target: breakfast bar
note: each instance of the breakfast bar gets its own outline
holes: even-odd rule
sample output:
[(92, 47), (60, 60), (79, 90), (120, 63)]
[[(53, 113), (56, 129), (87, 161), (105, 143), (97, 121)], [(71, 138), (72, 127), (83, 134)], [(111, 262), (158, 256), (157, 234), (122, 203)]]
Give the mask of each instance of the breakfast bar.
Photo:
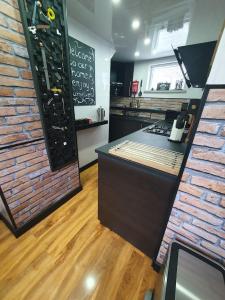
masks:
[[(179, 172), (170, 172), (168, 168), (164, 172), (163, 168), (162, 157), (161, 152), (169, 154), (167, 158), (163, 162), (169, 160), (170, 153), (183, 157), (187, 145), (180, 143), (173, 143), (168, 140), (168, 137), (147, 133), (146, 128), (133, 133), (97, 149), (99, 168), (99, 186), (98, 217), (101, 223), (115, 232), (124, 238), (151, 258), (155, 258), (158, 250), (173, 201), (174, 193), (176, 192)], [(146, 157), (141, 164), (139, 151), (135, 162), (134, 152), (126, 150), (129, 152), (131, 159), (122, 157), (118, 155), (113, 154), (118, 144), (120, 149), (124, 144), (131, 143), (132, 147), (142, 145), (149, 153), (150, 149), (157, 149), (156, 153), (153, 158)], [(151, 168), (151, 161), (153, 166)]]

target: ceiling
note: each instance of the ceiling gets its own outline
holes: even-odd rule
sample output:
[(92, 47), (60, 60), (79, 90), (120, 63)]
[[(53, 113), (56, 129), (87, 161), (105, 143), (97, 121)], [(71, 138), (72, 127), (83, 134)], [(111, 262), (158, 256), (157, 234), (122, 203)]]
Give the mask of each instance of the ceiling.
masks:
[[(172, 27), (172, 31), (176, 28), (182, 27), (183, 22), (191, 19), (193, 7), (195, 0), (122, 0), (118, 0), (119, 4), (115, 4), (113, 0), (67, 0), (68, 10), (68, 15), (75, 19), (93, 31), (104, 39), (113, 44), (116, 51), (113, 60), (126, 61), (140, 60), (156, 58), (159, 54), (154, 53), (154, 49), (159, 30), (165, 28)], [(140, 26), (137, 30), (133, 30), (131, 24), (136, 17), (140, 22)], [(160, 57), (173, 54), (171, 46), (171, 50), (161, 53)], [(149, 37), (150, 41), (150, 45), (144, 45), (144, 38)], [(140, 53), (139, 57), (134, 57), (134, 53), (138, 51)]]

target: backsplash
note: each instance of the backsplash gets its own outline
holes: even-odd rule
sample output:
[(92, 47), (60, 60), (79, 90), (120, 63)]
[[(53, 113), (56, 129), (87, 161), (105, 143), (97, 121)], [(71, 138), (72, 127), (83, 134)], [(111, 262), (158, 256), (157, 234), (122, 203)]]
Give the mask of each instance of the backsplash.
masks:
[[(115, 98), (111, 99), (110, 105), (113, 106), (119, 106), (124, 107), (122, 106), (130, 107), (130, 103), (133, 101), (138, 100), (140, 101), (140, 108), (157, 109), (163, 110), (163, 111), (167, 110), (171, 110), (180, 111), (183, 103), (188, 103), (190, 99), (179, 99), (157, 98), (140, 98), (138, 97), (134, 98), (123, 97), (119, 98)], [(151, 113), (142, 112), (138, 113), (129, 112), (127, 115), (131, 115), (135, 114), (135, 116), (143, 117), (153, 119), (164, 119), (165, 116), (163, 114)], [(122, 115), (122, 112), (119, 108), (117, 112), (117, 110), (111, 110), (111, 113), (116, 114)]]

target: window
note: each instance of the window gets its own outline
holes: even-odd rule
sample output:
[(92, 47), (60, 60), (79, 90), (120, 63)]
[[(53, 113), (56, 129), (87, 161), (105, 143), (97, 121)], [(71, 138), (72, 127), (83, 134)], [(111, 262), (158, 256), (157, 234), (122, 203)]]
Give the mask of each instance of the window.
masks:
[(170, 85), (170, 90), (173, 90), (177, 88), (176, 85), (177, 81), (179, 81), (183, 80), (183, 83), (182, 88), (184, 84), (183, 76), (179, 66), (176, 62), (172, 62), (172, 63), (163, 64), (155, 65), (151, 66), (150, 75), (150, 79), (149, 86), (150, 90), (155, 89), (153, 90), (157, 90), (157, 87), (158, 83), (169, 83)]
[(157, 34), (156, 42), (153, 51), (154, 54), (158, 54), (160, 53), (172, 51), (172, 45), (174, 49), (175, 48), (186, 44), (186, 42), (189, 30), (189, 22), (185, 22), (182, 28), (179, 29), (171, 32), (167, 32), (167, 28), (160, 29)]

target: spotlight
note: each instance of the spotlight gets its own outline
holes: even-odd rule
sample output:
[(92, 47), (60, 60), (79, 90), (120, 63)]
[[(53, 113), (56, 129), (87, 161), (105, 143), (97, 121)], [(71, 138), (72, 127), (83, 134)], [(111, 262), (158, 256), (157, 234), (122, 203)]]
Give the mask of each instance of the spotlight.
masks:
[(137, 30), (140, 26), (140, 21), (138, 19), (134, 19), (132, 23), (132, 26), (133, 30)]

